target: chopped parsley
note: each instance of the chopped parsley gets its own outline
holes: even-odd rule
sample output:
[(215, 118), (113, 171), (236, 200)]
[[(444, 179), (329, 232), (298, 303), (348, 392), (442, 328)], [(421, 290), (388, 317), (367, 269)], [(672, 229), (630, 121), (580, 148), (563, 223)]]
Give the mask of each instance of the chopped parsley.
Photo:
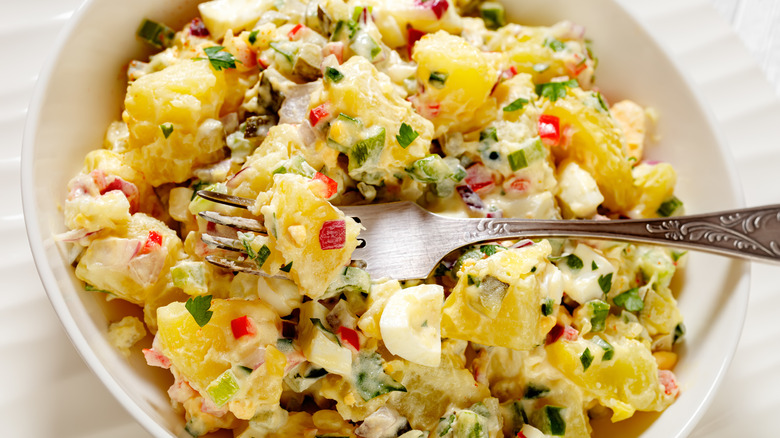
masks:
[(612, 284), (612, 281), (613, 273), (610, 273), (605, 275), (601, 275), (598, 279), (598, 283), (601, 289), (605, 294), (609, 292), (611, 288)]
[(570, 254), (567, 258), (566, 263), (569, 268), (574, 271), (578, 271), (578, 270), (582, 269), (583, 265), (584, 265), (582, 259), (577, 256), (573, 254)]
[(535, 88), (536, 94), (547, 99), (552, 102), (554, 102), (559, 99), (565, 98), (567, 94), (568, 88), (576, 87), (580, 86), (576, 79), (572, 79), (564, 82), (553, 82), (537, 84)]
[(291, 262), (281, 267), (280, 270), (283, 272), (289, 273), (292, 267), (293, 263), (294, 262)]
[[(212, 46), (204, 49), (210, 63), (215, 70), (220, 71), (224, 69), (229, 69), (236, 68), (236, 62), (240, 62), (230, 53), (224, 50), (224, 46)], [(204, 58), (195, 58), (199, 60)]]
[(148, 19), (144, 19), (139, 27), (137, 31), (137, 36), (156, 48), (170, 47), (175, 36), (175, 31), (165, 25)]
[(610, 310), (610, 305), (602, 300), (595, 300), (588, 302), (592, 315), (590, 319), (591, 325), (591, 331), (595, 332), (599, 331), (603, 331), (605, 328), (605, 322)]
[(530, 102), (526, 99), (522, 98), (518, 98), (503, 108), (504, 113), (505, 112), (511, 112), (519, 110), (523, 108), (526, 103)]
[(644, 308), (644, 303), (638, 292), (638, 288), (632, 288), (616, 296), (613, 300), (615, 304), (622, 307), (631, 312), (640, 311)]
[(444, 87), (449, 74), (443, 72), (435, 71), (430, 73), (428, 81), (434, 88), (440, 89)]
[(207, 295), (205, 296), (198, 296), (189, 298), (185, 304), (185, 307), (192, 316), (196, 323), (201, 327), (205, 326), (208, 323), (212, 316), (213, 312), (209, 310), (212, 299), (212, 295)]
[(257, 40), (257, 36), (259, 32), (259, 30), (254, 30), (249, 34), (248, 38), (248, 42), (253, 45), (254, 45)]
[(606, 361), (612, 359), (614, 355), (614, 347), (606, 341), (599, 336), (595, 336), (590, 340), (605, 351), (604, 352), (602, 357), (602, 361)]
[(595, 261), (592, 261), (591, 268), (591, 270), (597, 270), (598, 268), (598, 266)]
[(344, 76), (338, 69), (331, 67), (327, 67), (325, 73), (326, 78), (333, 82), (337, 83), (341, 81), (344, 77)]
[(160, 125), (160, 128), (163, 134), (166, 139), (170, 136), (174, 129), (173, 125), (170, 123), (165, 123)]
[(396, 136), (397, 141), (402, 148), (408, 147), (419, 135), (411, 126), (405, 123), (402, 123), (399, 132)]
[(555, 302), (552, 298), (546, 298), (543, 302), (541, 308), (542, 313), (544, 316), (548, 316), (552, 314), (554, 310), (554, 306)]

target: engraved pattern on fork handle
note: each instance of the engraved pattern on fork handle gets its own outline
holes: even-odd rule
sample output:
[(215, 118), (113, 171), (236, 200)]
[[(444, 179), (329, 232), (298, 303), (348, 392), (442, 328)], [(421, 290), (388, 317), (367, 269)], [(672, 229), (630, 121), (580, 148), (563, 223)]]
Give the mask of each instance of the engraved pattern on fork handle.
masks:
[(684, 222), (674, 219), (665, 220), (655, 224), (646, 224), (646, 230), (652, 234), (662, 234), (668, 239), (678, 241), (706, 241), (712, 243), (732, 244), (734, 248), (741, 250), (751, 249), (765, 253), (770, 256), (780, 256), (780, 247), (775, 240), (764, 239), (765, 242), (753, 237), (754, 234), (762, 232), (765, 224), (773, 215), (776, 221), (780, 221), (780, 212), (763, 211), (745, 215), (740, 213), (729, 214), (718, 217), (718, 224), (705, 221), (696, 221)]

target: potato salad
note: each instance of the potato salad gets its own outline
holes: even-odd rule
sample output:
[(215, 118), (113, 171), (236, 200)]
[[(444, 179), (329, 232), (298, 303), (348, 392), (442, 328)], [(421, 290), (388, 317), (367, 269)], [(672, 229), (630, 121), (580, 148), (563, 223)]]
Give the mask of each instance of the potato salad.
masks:
[[(654, 111), (631, 101), (610, 102), (593, 80), (598, 61), (582, 26), (567, 21), (536, 27), (507, 22), (502, 4), (475, 0), (212, 0), (199, 4), (199, 15), (176, 30), (161, 22), (143, 20), (136, 34), (155, 54), (129, 63), (123, 108), (106, 132), (104, 144), (86, 155), (82, 170), (70, 182), (62, 210), (68, 231), (59, 235), (87, 292), (110, 301), (125, 314), (110, 318), (105, 334), (123, 355), (163, 369), (172, 408), (183, 417), (180, 433), (198, 437), (218, 432), (239, 437), (356, 437), (375, 438), (590, 437), (594, 418), (624, 422), (638, 411), (664, 411), (678, 396), (675, 347), (686, 332), (671, 286), (686, 254), (659, 247), (585, 239), (537, 239), (488, 242), (455, 250), (425, 279), (372, 278), (352, 256), (360, 242), (361, 224), (340, 210), (340, 206), (409, 200), (443, 216), (606, 220), (679, 215), (684, 205), (675, 195), (676, 172), (670, 164), (645, 159), (644, 149), (651, 146)], [(267, 232), (242, 231), (203, 220), (201, 211), (259, 220)], [(247, 210), (218, 204), (197, 195), (199, 189), (252, 199)], [(210, 255), (250, 262), (261, 275), (224, 269), (205, 261)], [(204, 235), (232, 238), (244, 248), (241, 254), (214, 247)]]

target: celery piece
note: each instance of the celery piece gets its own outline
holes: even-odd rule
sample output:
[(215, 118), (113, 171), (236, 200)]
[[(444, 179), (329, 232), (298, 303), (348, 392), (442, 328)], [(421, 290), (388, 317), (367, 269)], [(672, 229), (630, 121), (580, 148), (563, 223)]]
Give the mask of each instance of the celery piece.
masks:
[(480, 16), (488, 29), (493, 30), (500, 28), (506, 24), (505, 10), (502, 4), (495, 2), (484, 2), (479, 7)]
[(381, 356), (374, 352), (369, 352), (361, 351), (357, 359), (353, 362), (352, 371), (354, 378), (355, 388), (364, 401), (370, 400), (380, 395), (393, 391), (397, 391), (406, 392), (406, 388), (401, 384), (384, 372)]
[(405, 170), (415, 181), (426, 183), (435, 183), (443, 180), (451, 174), (451, 169), (439, 155), (431, 154), (412, 163), (412, 165)]
[(215, 404), (219, 407), (223, 406), (226, 403), (239, 391), (239, 386), (235, 375), (229, 368), (213, 381), (209, 385), (206, 389), (209, 396)]
[(203, 262), (195, 261), (181, 261), (171, 268), (171, 276), (175, 287), (179, 288), (189, 295), (201, 295), (207, 292), (206, 276), (205, 271), (205, 266)]
[(519, 149), (509, 154), (508, 159), (510, 167), (513, 172), (527, 167), (534, 162), (545, 157), (546, 151), (539, 137), (535, 137), (525, 141)]
[(161, 49), (165, 47), (170, 47), (175, 36), (175, 31), (165, 25), (148, 19), (144, 19), (139, 27), (137, 31), (137, 36), (156, 48)]

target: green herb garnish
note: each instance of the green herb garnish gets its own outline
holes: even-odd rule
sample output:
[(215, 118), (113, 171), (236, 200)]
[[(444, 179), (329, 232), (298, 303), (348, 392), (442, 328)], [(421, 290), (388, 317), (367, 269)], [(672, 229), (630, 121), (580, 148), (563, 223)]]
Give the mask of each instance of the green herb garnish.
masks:
[(397, 141), (402, 148), (408, 147), (419, 135), (411, 126), (406, 124), (407, 123), (402, 123), (399, 132), (396, 136)]
[[(210, 63), (215, 70), (220, 71), (224, 69), (231, 69), (236, 67), (236, 62), (240, 62), (230, 53), (224, 50), (224, 46), (212, 46), (204, 49)], [(195, 58), (199, 60), (204, 58)]]
[(584, 265), (582, 259), (577, 256), (573, 254), (571, 254), (567, 257), (566, 264), (571, 270), (576, 271), (581, 270)]
[(428, 81), (433, 87), (439, 89), (443, 88), (448, 77), (448, 73), (435, 71), (430, 73)]
[(551, 298), (546, 298), (543, 302), (541, 308), (542, 313), (544, 316), (548, 316), (552, 314), (553, 313), (555, 301)]
[(291, 262), (285, 265), (280, 268), (280, 271), (284, 272), (289, 273), (292, 267), (293, 263), (294, 262)]
[(259, 32), (259, 30), (254, 30), (249, 34), (248, 38), (248, 42), (253, 45), (254, 45), (257, 40), (257, 36)]
[(139, 27), (137, 31), (137, 36), (156, 48), (170, 47), (175, 36), (175, 31), (165, 25), (148, 19), (144, 19)]
[(605, 294), (609, 292), (611, 288), (612, 284), (612, 279), (613, 275), (614, 274), (610, 273), (605, 275), (601, 275), (598, 280), (598, 283), (601, 289)]
[(595, 336), (590, 340), (604, 350), (603, 356), (602, 357), (602, 361), (606, 361), (612, 359), (614, 355), (614, 347), (606, 341), (599, 336)]
[(599, 331), (603, 331), (605, 328), (605, 322), (610, 310), (610, 305), (602, 300), (595, 300), (588, 302), (589, 307), (590, 305), (592, 315), (590, 319), (591, 325), (591, 331), (595, 332)]
[(327, 67), (325, 73), (326, 78), (333, 82), (340, 82), (344, 77), (344, 76), (340, 71), (335, 68), (331, 67)]
[(564, 82), (552, 82), (540, 84), (537, 84), (535, 88), (536, 94), (547, 99), (552, 102), (554, 102), (559, 99), (565, 98), (567, 94), (568, 88), (576, 87), (580, 86), (576, 79), (572, 79)]
[(644, 303), (638, 292), (638, 288), (632, 288), (616, 296), (613, 300), (615, 304), (624, 308), (629, 311), (633, 312), (642, 310), (644, 306)]
[(505, 112), (511, 112), (519, 110), (523, 108), (526, 103), (530, 102), (526, 99), (522, 98), (518, 98), (503, 108), (504, 113)]
[(672, 198), (662, 203), (658, 209), (657, 214), (662, 217), (668, 217), (672, 215), (679, 208), (683, 205), (681, 200), (674, 195)]
[(212, 295), (207, 295), (205, 296), (198, 296), (189, 298), (185, 304), (185, 307), (192, 316), (197, 324), (201, 327), (205, 326), (208, 323), (212, 316), (213, 312), (209, 310), (212, 299)]
[(160, 125), (160, 128), (163, 134), (166, 139), (170, 136), (174, 129), (173, 125), (170, 123), (165, 123)]
[(592, 363), (594, 358), (594, 357), (589, 348), (586, 348), (580, 356), (580, 361), (583, 366), (583, 370), (586, 371)]
[(552, 51), (557, 52), (565, 50), (566, 46), (563, 42), (555, 38), (546, 38), (542, 46), (550, 48)]

